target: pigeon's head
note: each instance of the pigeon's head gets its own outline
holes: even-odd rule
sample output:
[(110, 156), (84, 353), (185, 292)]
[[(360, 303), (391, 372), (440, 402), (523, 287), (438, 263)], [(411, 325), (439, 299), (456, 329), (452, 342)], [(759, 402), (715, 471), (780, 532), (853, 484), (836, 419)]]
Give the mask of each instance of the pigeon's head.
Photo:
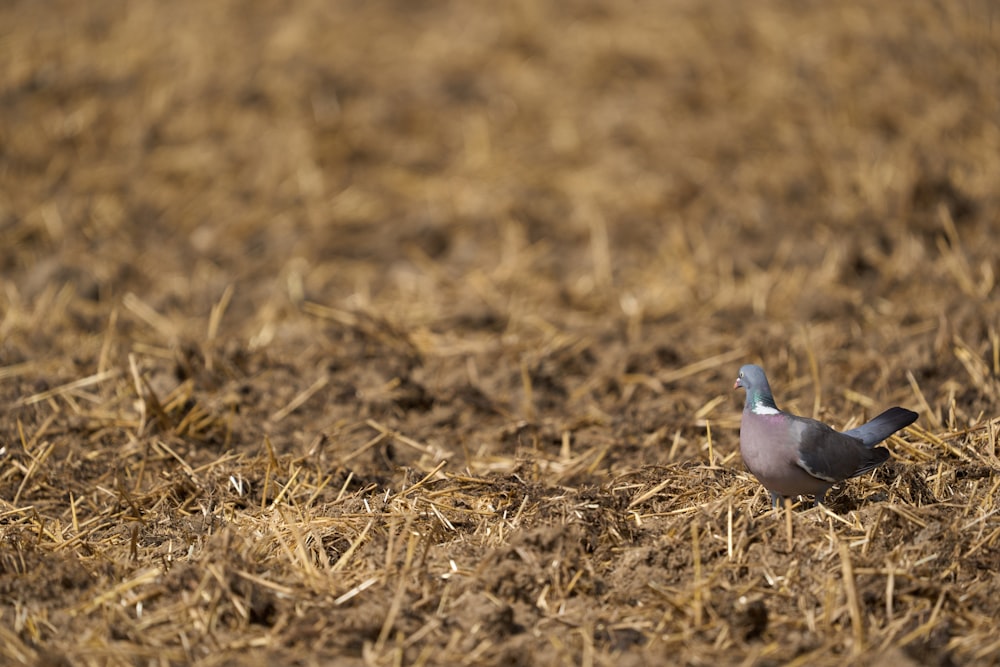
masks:
[(734, 384), (734, 389), (739, 388), (743, 388), (750, 392), (756, 389), (762, 389), (769, 386), (764, 371), (759, 365), (748, 364), (741, 367), (737, 378)]
[(758, 365), (748, 364), (741, 367), (737, 378), (734, 384), (734, 389), (743, 387), (746, 391), (746, 407), (762, 414), (770, 414), (776, 411), (773, 397), (764, 370)]

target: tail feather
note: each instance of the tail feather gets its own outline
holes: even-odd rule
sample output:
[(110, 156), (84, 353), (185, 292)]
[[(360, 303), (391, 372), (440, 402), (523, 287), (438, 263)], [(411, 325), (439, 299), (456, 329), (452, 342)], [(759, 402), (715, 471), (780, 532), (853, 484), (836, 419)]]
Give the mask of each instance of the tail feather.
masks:
[(897, 431), (914, 422), (919, 415), (915, 412), (899, 407), (892, 407), (863, 425), (843, 433), (861, 440), (866, 446), (871, 447), (885, 439)]
[(890, 456), (889, 451), (882, 447), (870, 448), (864, 451), (868, 454), (858, 468), (851, 476), (854, 477), (868, 472), (888, 460)]

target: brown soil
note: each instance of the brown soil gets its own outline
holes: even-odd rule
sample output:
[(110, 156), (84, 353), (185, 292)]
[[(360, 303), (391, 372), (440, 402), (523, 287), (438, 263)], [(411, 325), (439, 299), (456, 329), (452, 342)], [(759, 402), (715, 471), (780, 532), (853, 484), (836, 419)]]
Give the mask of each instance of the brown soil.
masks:
[[(511, 664), (648, 665), (994, 664), (1000, 661), (1000, 459), (1000, 320), (997, 240), (1000, 229), (1000, 15), (993, 3), (674, 2), (454, 2), (418, 0), (263, 2), (10, 1), (0, 4), (0, 399), (0, 656), (3, 664)], [(888, 442), (893, 461), (831, 493), (829, 507), (771, 513), (764, 490), (740, 465), (737, 431), (742, 395), (730, 389), (739, 365), (765, 364), (781, 407), (846, 427), (896, 403), (921, 411), (919, 422)]]

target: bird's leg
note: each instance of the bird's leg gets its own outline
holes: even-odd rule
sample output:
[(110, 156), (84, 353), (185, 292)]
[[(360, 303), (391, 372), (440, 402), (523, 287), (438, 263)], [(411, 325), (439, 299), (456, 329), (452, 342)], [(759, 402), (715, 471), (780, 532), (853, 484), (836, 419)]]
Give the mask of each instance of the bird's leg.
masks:
[(783, 504), (783, 498), (781, 495), (771, 492), (770, 497), (773, 510), (780, 508)]
[(825, 504), (825, 500), (826, 490), (825, 490), (815, 495), (815, 499), (814, 506), (817, 507), (821, 505), (821, 504)]

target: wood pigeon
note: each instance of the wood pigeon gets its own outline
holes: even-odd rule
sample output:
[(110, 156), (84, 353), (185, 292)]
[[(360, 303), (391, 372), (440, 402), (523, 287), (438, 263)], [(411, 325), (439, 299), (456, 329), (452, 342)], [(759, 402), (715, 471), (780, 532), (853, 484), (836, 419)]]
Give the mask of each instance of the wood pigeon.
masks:
[(783, 496), (813, 495), (817, 505), (824, 502), (826, 492), (835, 484), (869, 471), (886, 461), (890, 455), (887, 449), (873, 446), (918, 419), (917, 413), (900, 407), (892, 407), (865, 424), (844, 432), (839, 432), (821, 422), (783, 412), (777, 408), (764, 371), (760, 366), (749, 364), (740, 369), (733, 389), (741, 387), (747, 391), (740, 429), (740, 450), (745, 465), (770, 493), (773, 506), (779, 506)]

